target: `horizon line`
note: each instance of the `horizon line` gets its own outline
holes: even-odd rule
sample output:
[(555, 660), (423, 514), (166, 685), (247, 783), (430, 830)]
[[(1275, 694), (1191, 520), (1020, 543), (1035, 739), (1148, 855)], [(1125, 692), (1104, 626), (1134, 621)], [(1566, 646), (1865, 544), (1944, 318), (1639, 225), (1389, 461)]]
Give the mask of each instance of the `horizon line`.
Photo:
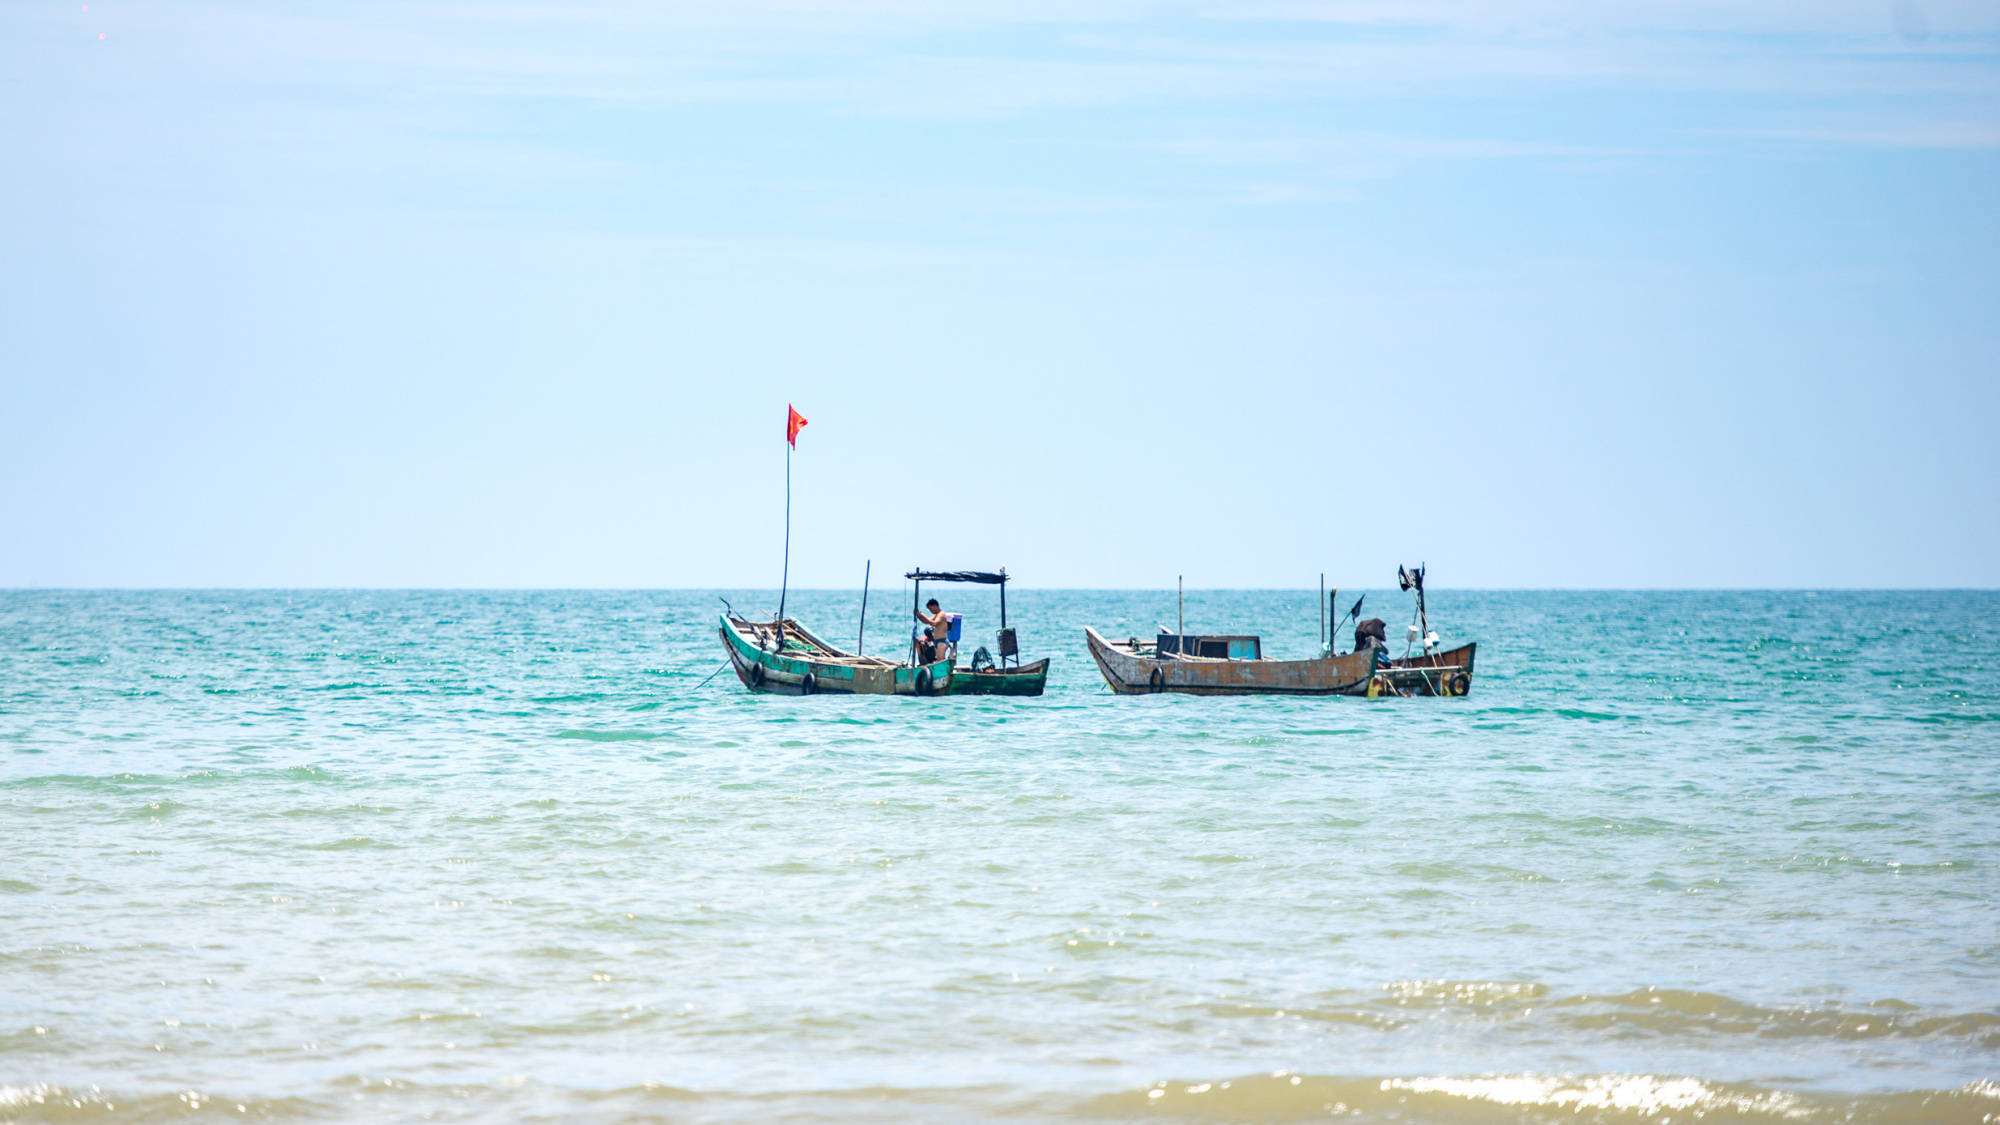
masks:
[[(192, 585), (181, 586), (103, 585), (0, 586), (0, 593), (276, 593), (304, 592), (395, 593), (643, 593), (776, 592), (779, 588), (717, 585), (677, 586), (354, 586), (325, 585), (275, 586)], [(1561, 592), (1647, 592), (1674, 593), (1711, 592), (1832, 593), (2000, 592), (2000, 586), (1735, 586), (1725, 585), (1703, 586), (1501, 586), (1455, 585), (1426, 587), (1426, 592), (1451, 591), (1507, 593)], [(1045, 586), (1009, 583), (1014, 589), (1048, 592), (1162, 592), (1166, 587), (1140, 586)], [(1312, 587), (1269, 586), (1187, 587), (1187, 592), (1312, 592)], [(801, 587), (801, 593), (856, 593), (861, 587)], [(1328, 586), (1326, 590), (1378, 591), (1397, 587), (1360, 585), (1344, 587)]]

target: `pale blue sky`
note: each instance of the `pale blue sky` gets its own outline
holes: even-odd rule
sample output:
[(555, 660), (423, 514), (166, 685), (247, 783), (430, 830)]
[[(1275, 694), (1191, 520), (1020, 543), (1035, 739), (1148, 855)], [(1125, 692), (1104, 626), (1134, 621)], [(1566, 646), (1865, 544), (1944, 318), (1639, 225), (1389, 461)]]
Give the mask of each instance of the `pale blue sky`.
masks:
[(778, 581), (786, 401), (810, 417), (795, 464), (794, 582), (852, 587), (863, 566), (1008, 567), (1035, 586), (1238, 586), (1383, 585), (1399, 561), (1429, 560), (1438, 586), (2000, 585), (2000, 4), (1600, 2), (942, 3), (90, 3), (0, 3), (0, 585), (773, 586)]

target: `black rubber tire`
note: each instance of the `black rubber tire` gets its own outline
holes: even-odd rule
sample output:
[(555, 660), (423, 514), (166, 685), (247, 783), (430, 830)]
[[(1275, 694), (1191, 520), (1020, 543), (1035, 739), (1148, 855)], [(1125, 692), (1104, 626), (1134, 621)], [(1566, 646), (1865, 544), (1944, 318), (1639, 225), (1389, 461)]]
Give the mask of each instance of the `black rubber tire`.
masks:
[(1447, 683), (1450, 694), (1454, 696), (1464, 696), (1470, 693), (1470, 678), (1466, 673), (1460, 672), (1453, 675)]
[(1162, 669), (1155, 667), (1150, 674), (1148, 683), (1149, 687), (1149, 693), (1160, 693), (1164, 691), (1165, 685), (1165, 677)]
[(817, 692), (818, 686), (816, 675), (808, 671), (803, 677), (800, 686), (802, 695), (812, 695)]
[(914, 691), (917, 696), (928, 696), (931, 692), (932, 678), (928, 668), (919, 668), (914, 679)]
[(755, 662), (750, 662), (745, 675), (746, 683), (753, 689), (760, 687), (764, 679), (764, 669), (762, 665)]

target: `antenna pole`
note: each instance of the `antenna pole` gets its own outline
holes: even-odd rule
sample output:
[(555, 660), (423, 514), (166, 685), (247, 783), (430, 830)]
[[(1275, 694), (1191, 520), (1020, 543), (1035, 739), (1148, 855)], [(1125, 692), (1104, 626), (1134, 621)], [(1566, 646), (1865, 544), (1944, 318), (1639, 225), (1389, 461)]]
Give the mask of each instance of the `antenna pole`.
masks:
[(1417, 600), (1421, 623), (1424, 631), (1425, 642), (1424, 646), (1427, 651), (1429, 647), (1427, 638), (1429, 634), (1427, 618), (1427, 609), (1423, 577), (1424, 566), (1420, 566), (1418, 570), (1417, 593)]
[(1178, 654), (1185, 656), (1184, 601), (1184, 576), (1177, 576), (1177, 632), (1176, 649)]
[(1318, 599), (1319, 615), (1319, 639), (1323, 656), (1327, 647), (1326, 618), (1326, 597), (1324, 575), (1323, 571), (1320, 576), (1320, 595)]
[(863, 640), (865, 636), (865, 624), (869, 582), (872, 571), (872, 560), (868, 560), (865, 566), (864, 575), (864, 589), (861, 605), (860, 622), (857, 633), (857, 643), (856, 656), (864, 655), (863, 646)]

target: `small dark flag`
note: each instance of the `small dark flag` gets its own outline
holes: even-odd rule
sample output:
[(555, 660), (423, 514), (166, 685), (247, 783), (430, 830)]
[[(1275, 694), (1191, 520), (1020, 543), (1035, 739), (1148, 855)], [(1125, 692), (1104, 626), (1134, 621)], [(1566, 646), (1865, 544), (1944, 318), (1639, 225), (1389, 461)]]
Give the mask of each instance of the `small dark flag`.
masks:
[(798, 434), (808, 423), (807, 419), (788, 404), (787, 440), (789, 445), (795, 448)]

